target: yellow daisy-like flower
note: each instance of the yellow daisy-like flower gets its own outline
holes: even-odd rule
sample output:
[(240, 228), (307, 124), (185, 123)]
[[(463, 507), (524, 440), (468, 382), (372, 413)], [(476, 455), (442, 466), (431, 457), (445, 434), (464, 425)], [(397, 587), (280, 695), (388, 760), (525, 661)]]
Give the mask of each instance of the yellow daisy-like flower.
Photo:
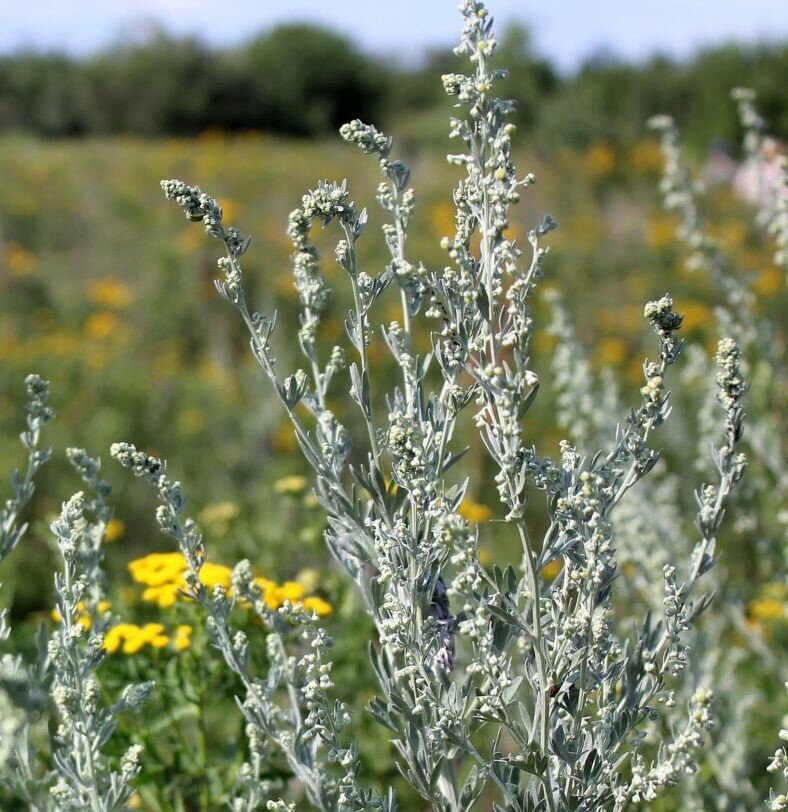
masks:
[(171, 607), (176, 603), (179, 592), (179, 586), (175, 583), (167, 583), (157, 586), (151, 586), (146, 588), (142, 593), (142, 597), (145, 601), (158, 604), (159, 608), (166, 609)]
[(182, 553), (153, 553), (128, 563), (128, 568), (134, 581), (149, 586), (157, 586), (177, 580), (187, 568), (187, 563)]
[(167, 646), (170, 638), (165, 634), (165, 625), (158, 623), (148, 623), (141, 627), (135, 624), (121, 623), (108, 631), (104, 640), (104, 648), (109, 653), (113, 653), (120, 649), (125, 654), (136, 654), (147, 645), (157, 649), (161, 649)]

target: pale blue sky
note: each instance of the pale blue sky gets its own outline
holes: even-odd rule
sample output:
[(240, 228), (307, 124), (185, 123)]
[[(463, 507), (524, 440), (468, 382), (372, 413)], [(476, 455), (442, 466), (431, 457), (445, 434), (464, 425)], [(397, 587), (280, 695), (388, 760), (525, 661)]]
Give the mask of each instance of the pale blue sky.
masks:
[[(72, 53), (86, 54), (121, 38), (145, 33), (147, 23), (154, 21), (173, 34), (193, 34), (210, 43), (219, 45), (234, 44), (265, 28), (284, 21), (301, 20), (321, 22), (349, 35), (369, 52), (416, 57), (426, 46), (452, 44), (456, 38), (458, 16), (454, 0), (218, 0), (7, 0), (0, 0), (0, 53), (27, 47), (67, 50)], [(564, 68), (573, 68), (585, 56), (604, 48), (628, 58), (642, 58), (656, 50), (682, 56), (700, 45), (729, 40), (748, 42), (759, 40), (788, 41), (788, 0), (551, 0), (491, 0), (489, 7), (500, 24), (519, 19), (531, 27), (537, 49)]]

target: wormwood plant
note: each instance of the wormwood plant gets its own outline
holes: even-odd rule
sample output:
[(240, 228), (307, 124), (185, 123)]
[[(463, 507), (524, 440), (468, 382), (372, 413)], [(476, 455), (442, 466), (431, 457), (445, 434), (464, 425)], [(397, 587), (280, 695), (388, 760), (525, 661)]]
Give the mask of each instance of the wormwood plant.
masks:
[[(315, 491), (328, 517), (325, 544), (355, 585), (376, 630), (368, 648), (378, 686), (368, 710), (392, 739), (400, 773), (431, 808), (443, 812), (490, 808), (515, 812), (621, 810), (648, 801), (697, 767), (696, 752), (713, 726), (711, 686), (690, 678), (690, 632), (711, 598), (698, 589), (717, 559), (716, 539), (729, 495), (742, 478), (743, 362), (740, 346), (730, 337), (717, 344), (715, 380), (723, 427), (708, 481), (698, 485), (695, 539), (684, 538), (668, 480), (659, 480), (654, 435), (671, 414), (667, 378), (682, 352), (681, 320), (668, 294), (645, 305), (644, 316), (656, 334), (654, 359), (643, 363), (644, 384), (617, 420), (597, 419), (627, 397), (616, 394), (595, 405), (588, 370), (581, 362), (556, 295), (553, 331), (561, 337), (559, 418), (575, 437), (560, 444), (555, 459), (537, 454), (527, 415), (540, 385), (528, 358), (535, 328), (531, 308), (548, 254), (544, 240), (557, 223), (546, 215), (519, 245), (508, 237), (509, 211), (535, 178), (518, 174), (511, 160), (512, 103), (497, 98), (492, 20), (481, 2), (465, 0), (459, 55), (470, 59), (471, 72), (445, 75), (442, 83), (461, 113), (451, 120), (451, 134), (462, 146), (448, 159), (464, 173), (454, 190), (455, 234), (442, 240), (447, 266), (432, 270), (409, 255), (407, 237), (416, 206), (409, 169), (393, 156), (393, 140), (358, 120), (343, 126), (341, 136), (377, 161), (383, 177), (376, 198), (389, 217), (382, 234), (392, 258), (384, 269), (361, 269), (357, 249), (368, 222), (344, 183), (322, 181), (305, 195), (287, 223), (301, 312), (298, 336), (304, 367), (284, 375), (278, 368), (271, 343), (277, 320), (247, 303), (241, 263), (251, 241), (225, 222), (219, 203), (198, 188), (173, 179), (161, 182), (165, 194), (225, 247), (216, 287), (248, 327), (252, 351), (293, 427), (300, 449), (315, 472)], [(366, 785), (350, 711), (339, 698), (332, 676), (331, 638), (316, 613), (290, 600), (272, 607), (247, 560), (235, 566), (230, 585), (207, 587), (201, 575), (208, 556), (199, 527), (188, 515), (184, 488), (158, 459), (125, 442), (112, 446), (111, 456), (155, 489), (158, 524), (185, 557), (184, 591), (204, 614), (207, 635), (236, 679), (247, 742), (228, 805), (234, 810), (316, 808), (324, 812), (402, 809), (393, 789)], [(132, 685), (116, 700), (102, 696), (98, 675), (112, 618), (103, 606), (102, 538), (111, 515), (98, 461), (75, 449), (68, 456), (88, 489), (67, 501), (52, 527), (63, 563), (55, 583), (60, 624), (44, 648), (41, 674), (23, 676), (53, 697), (55, 718), (45, 770), (25, 745), (29, 720), (13, 716), (0, 745), (13, 770), (16, 791), (33, 809), (122, 809), (142, 764), (141, 748), (132, 744), (117, 763), (107, 753), (120, 713), (139, 707), (154, 685)], [(503, 525), (520, 544), (519, 561), (487, 567), (479, 561), (480, 528), (460, 515), (469, 481), (462, 470), (468, 430), (475, 430), (492, 463)], [(335, 255), (353, 295), (346, 321), (348, 346), (323, 347), (320, 328), (331, 294), (311, 232), (316, 222), (340, 230)], [(50, 418), (45, 381), (29, 379), (29, 473), (14, 480), (15, 495), (2, 514), (1, 558), (23, 533), (16, 516), (32, 492), (32, 477), (47, 455), (37, 450), (39, 428)], [(629, 585), (619, 578), (620, 563), (667, 535), (673, 536), (666, 551), (644, 550), (643, 560), (654, 568), (641, 617), (631, 626)], [(395, 382), (377, 377), (369, 358), (372, 341), (385, 342), (398, 370)], [(376, 305), (394, 294), (401, 302), (401, 317), (384, 326), (375, 321)], [(260, 639), (236, 625), (235, 605), (250, 609), (262, 623)], [(768, 225), (780, 241), (784, 228), (779, 211)], [(348, 413), (337, 414), (329, 406), (348, 393)], [(785, 754), (778, 750), (769, 769), (784, 772)], [(692, 221), (694, 200), (684, 196), (682, 214)], [(256, 646), (265, 647), (265, 659), (251, 656)], [(737, 340), (748, 338), (729, 318)]]
[[(680, 320), (669, 295), (647, 304), (644, 313), (657, 335), (657, 360), (645, 362), (640, 398), (602, 448), (577, 449), (564, 441), (557, 460), (538, 455), (527, 432), (527, 414), (540, 384), (528, 361), (534, 329), (530, 306), (547, 252), (542, 240), (557, 224), (548, 215), (528, 233), (529, 257), (507, 235), (509, 209), (535, 178), (518, 176), (511, 160), (511, 103), (495, 97), (494, 86), (505, 73), (491, 66), (496, 45), (486, 7), (470, 0), (460, 5), (465, 27), (457, 53), (469, 57), (473, 72), (443, 76), (444, 87), (466, 116), (451, 120), (451, 134), (463, 147), (448, 159), (466, 172), (454, 190), (456, 234), (441, 241), (451, 263), (441, 270), (428, 269), (407, 253), (407, 233), (416, 206), (407, 166), (392, 157), (392, 140), (358, 120), (342, 127), (342, 137), (377, 159), (383, 176), (376, 199), (391, 218), (382, 230), (392, 261), (377, 276), (359, 268), (357, 246), (367, 226), (366, 211), (357, 209), (345, 183), (320, 182), (289, 217), (295, 281), (303, 305), (298, 336), (306, 367), (282, 377), (270, 344), (276, 318), (251, 309), (244, 294), (241, 261), (251, 241), (224, 220), (217, 201), (179, 180), (162, 181), (163, 192), (226, 247), (216, 288), (239, 312), (250, 332), (252, 350), (290, 419), (302, 452), (315, 471), (315, 490), (330, 519), (325, 543), (356, 584), (378, 632), (369, 649), (380, 690), (368, 710), (391, 733), (405, 779), (437, 810), (471, 810), (492, 797), (498, 810), (623, 810), (695, 769), (694, 752), (711, 726), (712, 690), (695, 685), (683, 724), (654, 750), (648, 743), (649, 723), (672, 706), (688, 660), (687, 635), (710, 597), (697, 593), (697, 582), (714, 566), (716, 537), (728, 495), (741, 478), (746, 462), (736, 448), (742, 433), (740, 352), (732, 339), (721, 340), (717, 354), (719, 398), (725, 417), (724, 443), (714, 452), (717, 479), (698, 488), (697, 539), (687, 564), (676, 561), (664, 565), (661, 616), (646, 615), (636, 630), (616, 627), (617, 563), (613, 516), (625, 494), (653, 469), (660, 457), (649, 441), (670, 413), (666, 377), (681, 353)], [(243, 685), (250, 758), (240, 775), (233, 808), (255, 809), (273, 789), (258, 778), (269, 747), (280, 749), (311, 805), (323, 810), (395, 809), (396, 797), (361, 786), (357, 746), (342, 733), (350, 721), (343, 703), (332, 699), (330, 640), (312, 615), (287, 604), (275, 613), (266, 606), (244, 561), (235, 570), (231, 593), (219, 586), (209, 595), (198, 577), (206, 556), (198, 527), (184, 515), (183, 487), (166, 475), (164, 463), (125, 443), (112, 447), (113, 457), (155, 486), (161, 503), (157, 516), (163, 530), (175, 538), (189, 563), (188, 589), (207, 612), (209, 635)], [(458, 514), (468, 484), (452, 471), (465, 449), (453, 436), (466, 409), (492, 460), (504, 521), (522, 544), (519, 566), (484, 568), (478, 560), (479, 531)], [(355, 302), (345, 324), (354, 359), (348, 364), (343, 346), (324, 353), (318, 339), (330, 293), (310, 231), (315, 221), (341, 230), (335, 259), (346, 274)], [(250, 673), (247, 636), (232, 629), (232, 601), (249, 602), (265, 622), (272, 669), (267, 675)], [(377, 327), (400, 371), (394, 387), (375, 379), (368, 354)], [(328, 407), (329, 396), (347, 388), (366, 429), (362, 443)], [(372, 308), (392, 288), (399, 289), (402, 319), (378, 328)], [(529, 499), (544, 498), (550, 525), (538, 537), (529, 519)], [(419, 355), (414, 337), (425, 319), (432, 350)], [(294, 626), (307, 644), (298, 657), (287, 656)], [(544, 566), (559, 561), (561, 574), (550, 582)], [(296, 809), (281, 798), (267, 803), (269, 809)]]

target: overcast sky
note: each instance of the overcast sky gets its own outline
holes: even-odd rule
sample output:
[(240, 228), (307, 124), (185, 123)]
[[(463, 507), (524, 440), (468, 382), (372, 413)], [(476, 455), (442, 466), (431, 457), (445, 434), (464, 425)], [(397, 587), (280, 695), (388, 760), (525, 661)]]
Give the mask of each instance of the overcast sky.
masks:
[[(142, 34), (154, 21), (172, 34), (195, 35), (211, 44), (224, 45), (238, 43), (261, 30), (285, 21), (302, 20), (323, 23), (352, 37), (367, 51), (413, 59), (428, 46), (451, 45), (457, 37), (458, 19), (455, 0), (219, 0), (8, 0), (0, 0), (0, 53), (27, 47), (64, 50), (83, 55), (129, 36)], [(501, 25), (518, 19), (532, 29), (537, 50), (565, 69), (574, 68), (584, 57), (604, 49), (628, 58), (643, 58), (657, 50), (682, 57), (699, 46), (731, 40), (742, 42), (788, 40), (788, 0), (491, 0), (488, 6)]]

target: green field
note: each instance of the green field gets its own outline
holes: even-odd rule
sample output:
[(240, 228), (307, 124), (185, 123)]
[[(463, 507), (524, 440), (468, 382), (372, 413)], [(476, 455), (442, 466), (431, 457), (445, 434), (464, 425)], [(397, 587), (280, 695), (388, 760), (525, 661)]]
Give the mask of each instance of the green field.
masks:
[[(347, 179), (356, 205), (370, 207), (370, 224), (360, 246), (362, 269), (377, 276), (387, 263), (375, 197), (377, 178), (372, 163), (337, 138), (306, 142), (255, 134), (231, 136), (210, 132), (197, 139), (48, 141), (0, 137), (0, 458), (4, 471), (24, 462), (17, 436), (23, 421), (24, 375), (34, 371), (50, 381), (57, 418), (44, 441), (54, 446), (54, 461), (43, 471), (28, 515), (30, 529), (21, 549), (1, 568), (2, 600), (19, 630), (52, 620), (52, 571), (58, 560), (47, 525), (79, 483), (64, 459), (64, 448), (78, 445), (104, 460), (103, 473), (113, 486), (115, 540), (106, 548), (113, 607), (128, 620), (190, 625), (196, 629), (193, 650), (206, 645), (195, 606), (162, 607), (143, 600), (126, 567), (134, 558), (171, 549), (156, 528), (153, 497), (109, 459), (109, 444), (124, 439), (170, 461), (170, 474), (184, 482), (193, 514), (202, 518), (210, 560), (228, 566), (247, 556), (261, 575), (280, 583), (298, 579), (334, 607), (328, 626), (365, 623), (359, 601), (322, 546), (323, 513), (296, 476), (307, 474), (290, 431), (248, 349), (244, 327), (214, 289), (218, 248), (163, 199), (158, 180), (175, 177), (200, 186), (223, 204), (226, 220), (254, 238), (246, 260), (247, 288), (257, 310), (279, 313), (278, 359), (283, 371), (299, 363), (291, 339), (299, 305), (290, 272), (287, 214), (320, 178)], [(625, 405), (638, 403), (643, 358), (654, 346), (642, 314), (644, 302), (670, 291), (685, 319), (683, 335), (709, 357), (719, 336), (713, 310), (723, 297), (703, 273), (687, 271), (673, 216), (662, 213), (657, 188), (662, 164), (657, 142), (645, 139), (622, 148), (599, 142), (583, 152), (564, 149), (547, 156), (523, 149), (517, 160), (520, 173), (534, 172), (538, 181), (515, 210), (511, 232), (521, 241), (547, 211), (557, 219), (541, 287), (561, 291), (600, 392), (615, 381)], [(752, 741), (749, 773), (763, 796), (767, 779), (763, 767), (779, 726), (774, 712), (783, 688), (774, 665), (752, 651), (779, 652), (788, 640), (786, 588), (780, 572), (781, 526), (774, 512), (772, 472), (755, 460), (738, 503), (747, 520), (727, 520), (721, 538), (718, 603), (740, 612), (743, 624), (726, 626), (724, 646), (742, 653), (740, 684), (758, 695), (743, 726)], [(145, 739), (156, 766), (139, 787), (144, 809), (209, 809), (226, 788), (239, 721), (225, 721), (235, 685), (215, 666), (197, 679), (206, 689), (165, 718), (173, 723), (144, 730), (133, 721), (121, 732), (124, 740)], [(755, 293), (754, 313), (779, 365), (784, 346), (784, 273), (772, 264), (773, 247), (757, 227), (748, 208), (726, 188), (717, 188), (705, 199), (710, 227), (728, 253), (732, 272)], [(459, 175), (437, 148), (404, 140), (418, 202), (408, 253), (433, 268), (448, 264), (439, 239), (453, 230), (451, 189)], [(481, 522), (483, 562), (514, 563), (518, 554), (503, 526), (483, 447), (472, 446), (466, 459), (472, 518)], [(537, 407), (529, 414), (525, 432), (540, 453), (555, 456), (565, 431), (556, 424), (551, 359), (556, 340), (542, 329), (551, 321), (548, 305), (539, 296), (534, 306), (539, 333), (532, 362), (543, 383)], [(693, 514), (692, 490), (703, 476), (693, 465), (696, 445), (692, 428), (699, 396), (688, 382), (675, 397), (675, 420), (660, 439), (672, 469), (680, 471), (679, 503), (687, 517)], [(339, 638), (335, 678), (360, 717), (371, 695), (366, 652)], [(177, 654), (146, 649), (135, 656), (114, 654), (104, 667), (108, 686), (121, 684), (130, 672), (164, 666), (166, 690), (178, 697)], [(754, 358), (749, 415), (777, 434), (786, 394)], [(324, 320), (323, 347), (342, 341), (349, 293), (333, 259), (333, 231), (319, 237), (326, 273), (337, 292)], [(384, 732), (368, 719), (359, 722), (368, 769), (376, 782), (401, 785)], [(383, 368), (389, 363), (379, 332), (369, 351), (372, 364)], [(398, 317), (399, 301), (392, 290), (375, 323)], [(191, 762), (175, 746), (174, 730), (199, 746)], [(224, 692), (226, 703), (209, 709), (211, 690)], [(667, 796), (665, 809), (684, 809), (678, 793)], [(196, 654), (183, 668), (206, 668)], [(199, 781), (211, 761), (210, 787)], [(687, 521), (687, 551), (695, 531)], [(154, 701), (166, 708), (168, 693)]]

